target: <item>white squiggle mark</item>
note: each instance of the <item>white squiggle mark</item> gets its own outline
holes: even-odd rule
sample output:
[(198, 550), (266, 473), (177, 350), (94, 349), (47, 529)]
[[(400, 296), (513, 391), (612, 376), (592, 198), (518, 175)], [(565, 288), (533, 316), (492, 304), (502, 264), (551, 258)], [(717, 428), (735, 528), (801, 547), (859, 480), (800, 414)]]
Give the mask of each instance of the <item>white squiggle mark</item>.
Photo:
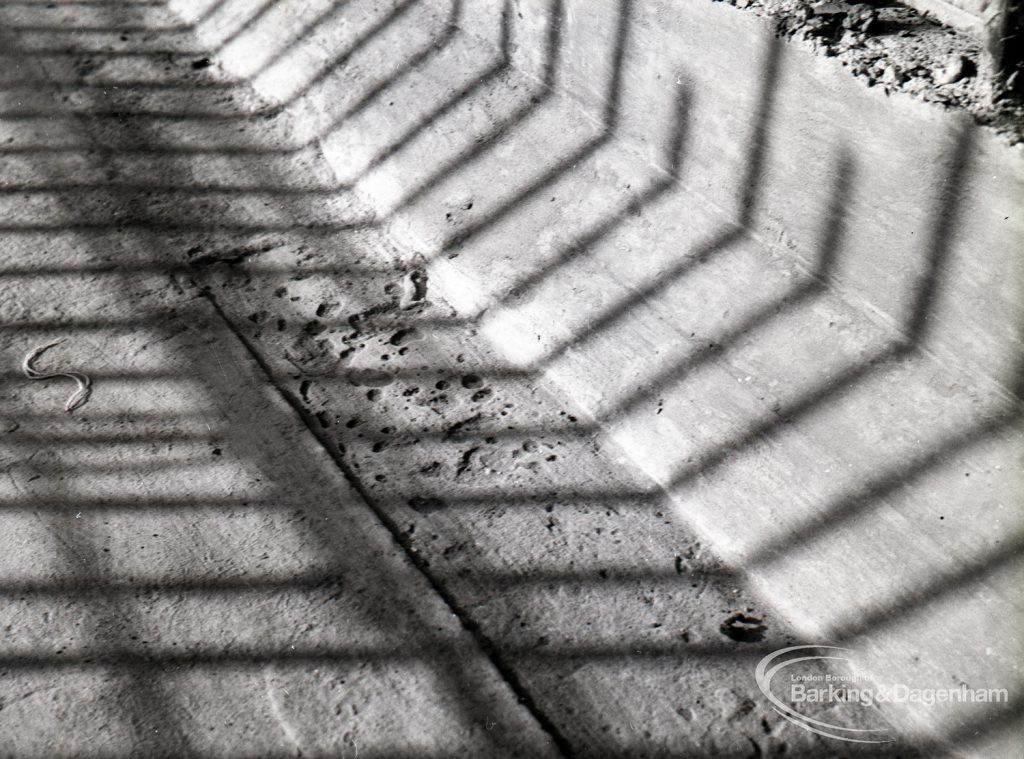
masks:
[(66, 377), (76, 381), (77, 389), (68, 399), (65, 404), (65, 411), (71, 412), (85, 404), (91, 394), (91, 379), (86, 375), (79, 372), (61, 372), (47, 373), (41, 372), (34, 368), (33, 362), (47, 350), (63, 342), (64, 337), (51, 343), (36, 348), (29, 353), (22, 362), (22, 371), (29, 380), (42, 380), (62, 377)]

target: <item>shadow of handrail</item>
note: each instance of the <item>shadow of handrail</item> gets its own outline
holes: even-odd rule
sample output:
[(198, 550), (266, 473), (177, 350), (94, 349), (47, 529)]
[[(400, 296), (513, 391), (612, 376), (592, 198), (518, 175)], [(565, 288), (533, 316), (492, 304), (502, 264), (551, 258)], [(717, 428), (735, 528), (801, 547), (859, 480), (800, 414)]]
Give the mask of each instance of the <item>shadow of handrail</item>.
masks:
[[(963, 183), (969, 165), (970, 137), (966, 129), (958, 136), (946, 168), (946, 190), (936, 209), (926, 264), (914, 286), (903, 334), (839, 377), (816, 385), (779, 412), (782, 419), (756, 423), (732, 440), (705, 453), (697, 465), (674, 476), (674, 485), (714, 470), (731, 453), (775, 431), (779, 426), (833, 402), (884, 364), (918, 354), (931, 326), (928, 321), (942, 278), (958, 214), (956, 195)], [(3, 229), (11, 235), (35, 232), (88, 230), (115, 231), (136, 228), (148, 234), (154, 248), (140, 254), (141, 261), (99, 267), (93, 274), (123, 279), (125, 293), (131, 290), (130, 275), (135, 272), (156, 272), (192, 277), (200, 282), (217, 266), (229, 269), (233, 264), (216, 261), (213, 255), (203, 266), (189, 265), (160, 232), (169, 230), (199, 233), (207, 230), (242, 231), (334, 232), (359, 226), (303, 220), (303, 208), (287, 206), (273, 221), (256, 213), (250, 223), (221, 218), (207, 225), (147, 216), (148, 211), (141, 205), (133, 209), (127, 196), (147, 185), (127, 187), (97, 183), (115, 208), (130, 207), (126, 218), (97, 218), (94, 224), (8, 224)], [(0, 665), (14, 669), (51, 670), (86, 664), (108, 664), (136, 671), (140, 682), (163, 665), (263, 665), (281, 662), (299, 662), (313, 666), (351, 660), (372, 661), (396, 658), (437, 662), (436, 649), (444, 649), (456, 660), (463, 650), (436, 635), (426, 647), (300, 647), (292, 652), (270, 646), (224, 653), (212, 649), (185, 654), (143, 653), (131, 646), (110, 645), (98, 658), (58, 657), (42, 653), (0, 657)], [(613, 423), (668, 384), (683, 379), (698, 365), (712, 360), (776, 318), (779, 313), (826, 292), (846, 230), (845, 211), (853, 184), (854, 158), (840, 150), (835, 169), (835, 183), (828, 195), (814, 269), (788, 293), (753, 312), (718, 337), (715, 351), (701, 349), (662, 373), (642, 393), (617, 399), (610, 412), (598, 422)], [(613, 641), (596, 642), (581, 640), (545, 646), (508, 643), (490, 632), (476, 629), (477, 640), (518, 693), (530, 693), (519, 680), (519, 667), (535, 666), (548, 670), (567, 662), (627, 665), (635, 660), (667, 667), (675, 662), (711, 657), (744, 660), (772, 649), (768, 644), (739, 647), (718, 639), (685, 645), (676, 641), (648, 641), (624, 635)], [(391, 491), (399, 500), (444, 495), (445, 509), (455, 512), (499, 504), (536, 512), (542, 504), (583, 505), (630, 517), (666, 507), (667, 499), (659, 487), (628, 486), (614, 487), (601, 481), (582, 487), (575, 483), (556, 482), (510, 488), (506, 485), (457, 487), (451, 482), (438, 484), (436, 492), (424, 487), (413, 492)], [(556, 261), (518, 278), (513, 289), (523, 293), (564, 272), (566, 264), (587, 253), (588, 249), (609, 235), (635, 210), (665, 197), (676, 186), (694, 97), (686, 87), (675, 91), (674, 116), (664, 154), (669, 170), (644, 189), (611, 210), (609, 216), (576, 236), (572, 243), (563, 247)], [(521, 210), (527, 199), (571, 171), (572, 164), (606, 144), (618, 128), (623, 66), (628, 34), (630, 5), (621, 4), (611, 69), (600, 134), (572, 150), (571, 157), (544, 166), (540, 174), (519, 187), (498, 207), (465, 230), (446, 237), (442, 252), (457, 255), (461, 245)], [(763, 546), (750, 566), (791, 549), (797, 541), (812, 539), (841, 524), (845, 516), (927, 471), (931, 466), (962, 447), (1007, 429), (1006, 425), (1018, 418), (1019, 410), (1008, 417), (988, 418), (959, 438), (940, 441), (915, 460), (876, 477), (855, 494), (826, 507), (820, 520), (806, 525), (786, 541)], [(736, 221), (690, 257), (671, 269), (665, 280), (676, 283), (697, 265), (709, 262), (718, 252), (742, 237), (750, 224), (763, 190), (763, 171), (777, 78), (779, 43), (775, 41), (769, 48), (768, 59), (743, 170)], [(125, 583), (125, 587), (108, 587), (90, 582), (0, 582), (0, 593), (16, 592), (49, 595), (65, 593), (100, 598), (116, 606), (116, 595), (129, 588), (143, 592), (220, 593), (236, 595), (267, 590), (291, 593), (333, 582), (337, 575), (297, 575), (284, 579), (256, 579), (220, 578), (208, 582), (192, 579)], [(490, 131), (486, 140), (463, 151), (404, 199), (402, 205), (410, 204), (473, 161), (485, 168), (486, 152), (554, 93), (560, 52), (562, 4), (555, 1), (549, 26), (542, 87)], [(675, 575), (647, 569), (613, 568), (595, 577), (578, 571), (554, 571), (524, 576), (489, 568), (478, 581), (502, 594), (548, 584), (558, 587), (584, 587), (598, 594), (601, 588), (629, 587), (629, 583), (658, 586), (691, 581), (677, 566)], [(451, 94), (403, 133), (397, 144), (376, 155), (369, 169), (396, 155), (406, 145), (427, 133), (430, 124), (496, 81), (510, 68), (510, 6), (506, 3), (502, 16), (502, 43), (499, 57), (471, 84)], [(416, 442), (442, 439), (463, 445), (491, 437), (502, 440), (533, 432), (572, 437), (594, 436), (595, 424), (541, 420), (532, 427), (527, 423), (511, 423), (495, 418), (495, 428), (486, 427), (439, 430), (398, 430), (398, 434), (416, 434)], [(51, 496), (7, 499), (0, 504), (0, 510), (48, 510), (65, 518), (75, 511), (131, 515), (141, 508), (128, 493), (122, 498), (85, 498), (70, 487), (56, 490)], [(933, 582), (900, 599), (901, 608), (920, 609), (951, 590), (979, 579), (1017, 556), (1020, 547), (1016, 542), (981, 558), (970, 566), (947, 572)], [(400, 521), (405, 511), (393, 511), (364, 486), (361, 491), (379, 519), (414, 563), (434, 584), (433, 588), (464, 615), (468, 625), (476, 626), (472, 613), (460, 608), (449, 584), (457, 582), (430, 566), (428, 560), (416, 556), (416, 547)], [(268, 497), (255, 497), (242, 493), (236, 500), (214, 497), (204, 504), (189, 498), (147, 497), (146, 511), (186, 514), (197, 511), (215, 513), (227, 509), (276, 510), (275, 497), (284, 497), (279, 483), (272, 485)], [(566, 351), (617, 323), (646, 298), (656, 298), (668, 284), (661, 281), (616, 305), (545, 357), (545, 365), (566, 355)], [(341, 438), (337, 427), (316, 429), (317, 417), (304, 403), (302, 389), (297, 394), (283, 386), (279, 388), (357, 485), (367, 476), (348, 465), (337, 451)], [(5, 336), (51, 330), (62, 326), (75, 331), (110, 328), (113, 323), (100, 318), (77, 320), (71, 316), (56, 320), (34, 317), (4, 325)], [(49, 443), (92, 443), (135, 442), (131, 436), (99, 431), (69, 437), (58, 432), (25, 440), (26, 448), (36, 448)], [(212, 391), (224, 398), (237, 398), (237, 384), (240, 380), (256, 387), (269, 379), (278, 382), (275, 370), (265, 363), (242, 379), (226, 377)], [(470, 696), (463, 705), (472, 719), (479, 719), (485, 709), (472, 703), (473, 685), (456, 665), (443, 674), (447, 688)], [(0, 277), (28, 279), (78, 272), (73, 266), (56, 264), (49, 266), (14, 266), (0, 271)], [(539, 368), (516, 372), (512, 368), (466, 365), (458, 372), (470, 370), (530, 386)], [(282, 463), (252, 444), (239, 455), (247, 463), (273, 475)], [(279, 187), (281, 180), (270, 170), (262, 170), (269, 177), (263, 184), (264, 189), (315, 202), (334, 191), (312, 192)], [(60, 185), (61, 177), (52, 175), (50, 189), (63, 194), (61, 201), (77, 213), (76, 199), (66, 194), (95, 188), (88, 183)], [(391, 81), (377, 84), (358, 100), (358, 105), (332, 120), (331, 129), (361, 110), (388, 87)], [(531, 710), (540, 716), (545, 728), (553, 733), (566, 753), (573, 751), (568, 739), (562, 736), (563, 723), (544, 717), (545, 709), (530, 703)], [(296, 277), (318, 271), (351, 280), (351, 270), (332, 262), (295, 272)], [(154, 138), (139, 121), (128, 121), (123, 139), (132, 138), (145, 147)], [(134, 682), (135, 698), (162, 704), (157, 684)], [(890, 618), (881, 613), (864, 619), (854, 632), (863, 634), (890, 624)], [(194, 438), (187, 433), (143, 434), (138, 440), (185, 443)], [(162, 324), (163, 313), (139, 317), (133, 325), (170, 333), (170, 328)], [(404, 60), (396, 76), (404, 76), (434, 52), (427, 48)], [(227, 324), (233, 324), (238, 314), (229, 313), (216, 292), (208, 289), (206, 295)], [(402, 370), (421, 378), (433, 371), (452, 377), (451, 367), (428, 367)], [(159, 372), (122, 372), (121, 380), (160, 379)], [(238, 335), (256, 362), (261, 361), (262, 349), (252, 341)], [(70, 551), (88, 556), (95, 553), (96, 547), (83, 540)], [(191, 178), (186, 172), (170, 171), (170, 181), (177, 173), (181, 188), (192, 187)], [(702, 569), (700, 575), (732, 580), (733, 572), (721, 571), (720, 576)], [(315, 379), (322, 385), (348, 382), (345, 377)], [(302, 311), (296, 306), (287, 316), (294, 322), (301, 319)], [(424, 324), (414, 313), (402, 317), (406, 322)], [(443, 45), (456, 30), (449, 19)], [(98, 379), (115, 379), (117, 373), (97, 373)], [(81, 242), (88, 247), (98, 245), (99, 236)], [(387, 622), (382, 613), (371, 618), (382, 625)], [(292, 272), (268, 271), (265, 276), (282, 276)], [(205, 370), (200, 361), (193, 367), (199, 375)], [(169, 708), (167, 722), (174, 723), (174, 710)], [(292, 422), (287, 413), (281, 413), (281, 420)], [(195, 188), (195, 196), (210, 188)], [(41, 470), (57, 465), (40, 463)], [(386, 576), (389, 568), (382, 565), (380, 572)], [(512, 296), (506, 296), (498, 303), (505, 304)], [(248, 424), (269, 424), (266, 419)], [(386, 580), (381, 594), (388, 594)], [(470, 329), (473, 321), (460, 325)], [(394, 377), (407, 376), (396, 370)], [(586, 722), (587, 714), (577, 717)]]

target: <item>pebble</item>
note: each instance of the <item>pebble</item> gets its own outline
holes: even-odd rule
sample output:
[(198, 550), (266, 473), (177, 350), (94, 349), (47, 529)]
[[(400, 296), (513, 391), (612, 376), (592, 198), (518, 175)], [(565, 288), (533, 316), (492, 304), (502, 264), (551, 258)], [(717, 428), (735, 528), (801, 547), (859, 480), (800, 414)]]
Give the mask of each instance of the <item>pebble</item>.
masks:
[(957, 55), (951, 58), (944, 67), (933, 70), (933, 81), (937, 84), (942, 85), (951, 84), (968, 77), (973, 76), (975, 69), (973, 62), (966, 57)]
[(890, 64), (884, 68), (881, 77), (881, 81), (886, 84), (898, 84), (906, 79), (905, 75), (894, 65)]
[(856, 4), (851, 6), (849, 12), (843, 20), (842, 24), (844, 28), (861, 32), (867, 32), (877, 19), (877, 11), (869, 5), (863, 4)]
[(853, 48), (861, 46), (864, 41), (863, 35), (857, 32), (847, 29), (843, 34), (839, 41), (840, 47)]
[(399, 304), (401, 309), (407, 309), (412, 307), (426, 299), (428, 278), (425, 272), (418, 270), (414, 270), (405, 275), (400, 286), (402, 290)]
[(1021, 70), (1019, 69), (1013, 72), (1006, 80), (1006, 91), (1011, 92), (1024, 91), (1024, 76), (1021, 76)]

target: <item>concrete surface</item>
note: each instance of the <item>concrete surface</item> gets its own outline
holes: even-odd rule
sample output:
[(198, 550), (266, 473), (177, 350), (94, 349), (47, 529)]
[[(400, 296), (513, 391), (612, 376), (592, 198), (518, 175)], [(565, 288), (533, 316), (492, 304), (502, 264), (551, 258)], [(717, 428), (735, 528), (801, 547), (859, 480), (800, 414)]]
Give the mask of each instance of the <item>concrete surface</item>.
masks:
[[(830, 62), (774, 40), (760, 18), (706, 3), (223, 2), (3, 7), (4, 356), (14, 388), (5, 411), (6, 623), (0, 747), (11, 756), (508, 756), (1019, 755), (1022, 276), (1022, 157), (985, 132), (922, 104), (864, 89)], [(1008, 688), (1011, 704), (881, 710), (855, 724), (891, 726), (897, 743), (858, 748), (794, 728), (771, 709), (751, 677), (760, 656), (796, 641), (850, 645), (875, 681)], [(94, 398), (72, 417), (61, 415), (67, 384), (25, 382), (15, 368), (31, 347), (64, 335), (69, 341), (45, 355), (93, 376)], [(758, 642), (729, 638), (727, 622), (740, 613), (766, 627)]]

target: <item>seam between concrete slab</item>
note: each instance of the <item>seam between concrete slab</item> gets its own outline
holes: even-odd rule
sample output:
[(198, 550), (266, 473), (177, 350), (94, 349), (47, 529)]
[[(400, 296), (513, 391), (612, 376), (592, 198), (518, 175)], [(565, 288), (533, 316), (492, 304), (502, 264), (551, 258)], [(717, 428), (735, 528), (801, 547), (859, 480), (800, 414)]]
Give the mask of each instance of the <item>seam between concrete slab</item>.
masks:
[[(305, 410), (300, 400), (277, 381), (268, 365), (246, 336), (240, 332), (224, 312), (214, 296), (208, 292), (203, 292), (203, 297), (209, 302), (226, 329), (233, 335), (259, 368), (268, 382), (299, 418), (306, 429), (331, 459), (349, 484), (391, 536), (396, 544), (441, 600), (455, 615), (523, 707), (550, 738), (561, 755), (569, 759), (576, 755), (570, 744), (554, 723), (541, 709), (495, 645), (454, 597), (432, 573), (424, 559), (420, 557), (400, 528), (374, 500), (359, 478), (318, 429), (314, 417)], [(199, 289), (200, 285), (191, 283)]]

